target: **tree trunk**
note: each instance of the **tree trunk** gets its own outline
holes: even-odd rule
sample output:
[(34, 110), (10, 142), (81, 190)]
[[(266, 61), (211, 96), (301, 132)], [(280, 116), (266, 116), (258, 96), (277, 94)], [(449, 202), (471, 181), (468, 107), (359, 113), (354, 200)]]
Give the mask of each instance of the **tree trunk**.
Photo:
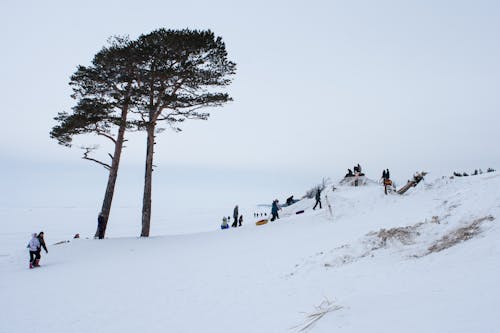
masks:
[(98, 219), (98, 224), (95, 236), (95, 238), (103, 239), (104, 238), (112, 203), (118, 171), (124, 140), (128, 109), (128, 105), (122, 108), (120, 127), (119, 125), (112, 162), (109, 172), (108, 180), (100, 214), (103, 218)]
[(142, 221), (142, 226), (141, 237), (149, 237), (150, 228), (151, 212), (152, 183), (153, 159), (155, 139), (155, 122), (148, 124), (147, 131), (147, 148), (146, 157), (145, 174), (144, 191), (143, 198)]

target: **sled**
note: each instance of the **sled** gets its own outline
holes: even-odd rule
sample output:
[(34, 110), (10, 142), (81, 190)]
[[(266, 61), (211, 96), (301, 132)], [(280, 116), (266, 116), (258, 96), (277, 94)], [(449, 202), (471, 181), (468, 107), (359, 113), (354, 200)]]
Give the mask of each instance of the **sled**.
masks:
[(256, 225), (263, 225), (269, 222), (268, 221), (267, 219), (262, 219), (264, 220), (260, 220), (256, 222)]
[(416, 187), (417, 185), (423, 178), (427, 173), (426, 172), (422, 172), (415, 175), (414, 174), (413, 180), (409, 180), (407, 184), (397, 191), (398, 194), (402, 195), (412, 187)]

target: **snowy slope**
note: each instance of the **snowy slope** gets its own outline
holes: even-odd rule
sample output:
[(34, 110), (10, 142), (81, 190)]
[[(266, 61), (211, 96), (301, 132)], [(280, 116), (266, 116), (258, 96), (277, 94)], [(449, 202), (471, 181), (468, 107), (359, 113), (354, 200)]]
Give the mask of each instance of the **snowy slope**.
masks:
[[(427, 180), (404, 195), (384, 196), (382, 187), (373, 184), (363, 187), (339, 187), (333, 193), (329, 186), (327, 193), (333, 207), (333, 218), (326, 209), (312, 211), (314, 200), (303, 200), (280, 211), (281, 220), (256, 227), (250, 217), (255, 207), (242, 207), (247, 220), (242, 228), (206, 232), (206, 224), (199, 220), (201, 232), (148, 238), (115, 238), (102, 241), (81, 239), (58, 245), (50, 245), (59, 240), (47, 233), (50, 254), (42, 254), (42, 268), (27, 270), (27, 254), (24, 247), (30, 237), (24, 225), (6, 225), (8, 238), (0, 251), (0, 332), (233, 332), (296, 332), (301, 330), (315, 332), (496, 332), (500, 323), (496, 313), (499, 300), (500, 256), (498, 217), (500, 212), (500, 174), (493, 173), (468, 178)], [(61, 237), (69, 234), (68, 227), (49, 220), (44, 228)], [(295, 215), (302, 208), (305, 214)]]

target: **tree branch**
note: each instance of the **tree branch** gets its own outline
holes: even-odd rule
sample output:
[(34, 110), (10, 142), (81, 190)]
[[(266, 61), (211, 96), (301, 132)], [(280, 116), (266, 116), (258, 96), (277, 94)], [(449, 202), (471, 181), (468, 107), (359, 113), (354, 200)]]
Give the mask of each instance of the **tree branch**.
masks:
[(80, 148), (85, 149), (85, 152), (82, 158), (83, 159), (91, 161), (96, 163), (104, 167), (105, 169), (110, 170), (111, 168), (111, 166), (106, 163), (103, 162), (96, 159), (92, 158), (88, 156), (95, 148), (87, 147), (82, 147)]

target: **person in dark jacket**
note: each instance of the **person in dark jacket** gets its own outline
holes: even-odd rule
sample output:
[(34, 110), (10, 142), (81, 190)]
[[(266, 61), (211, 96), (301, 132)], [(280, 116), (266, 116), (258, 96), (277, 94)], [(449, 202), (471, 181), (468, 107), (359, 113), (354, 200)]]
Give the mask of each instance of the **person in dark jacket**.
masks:
[(94, 238), (103, 239), (104, 239), (105, 229), (106, 229), (107, 219), (104, 213), (102, 212), (100, 212), (98, 216), (98, 227), (95, 235)]
[(280, 202), (277, 199), (273, 201), (272, 205), (271, 216), (272, 214), (271, 221), (273, 221), (280, 218), (279, 217), (278, 212), (280, 208), (279, 209), (278, 202)]
[(237, 227), (238, 221), (239, 212), (238, 211), (238, 205), (236, 205), (233, 211), (233, 217), (234, 221), (232, 225), (231, 226), (233, 227)]
[(243, 222), (243, 215), (240, 215), (238, 222), (239, 222), (239, 227), (241, 227)]
[(319, 203), (319, 205), (320, 209), (322, 209), (321, 200), (321, 190), (319, 187), (316, 192), (315, 198), (316, 200), (316, 202), (313, 208), (314, 211)]
[(38, 235), (37, 237), (39, 241), (40, 244), (37, 250), (35, 263), (34, 266), (36, 267), (40, 266), (39, 263), (39, 262), (41, 258), (41, 250), (43, 248), (47, 254), (48, 252), (44, 239), (44, 233), (42, 230)]

